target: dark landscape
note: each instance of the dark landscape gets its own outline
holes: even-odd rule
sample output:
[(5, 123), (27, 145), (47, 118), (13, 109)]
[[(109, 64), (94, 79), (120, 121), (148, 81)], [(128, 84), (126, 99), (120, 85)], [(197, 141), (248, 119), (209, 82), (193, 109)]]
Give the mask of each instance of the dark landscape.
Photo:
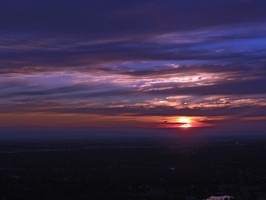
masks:
[(219, 137), (190, 139), (158, 138), (130, 138), (125, 137), (115, 138), (89, 138), (81, 140), (59, 140), (27, 141), (2, 141), (0, 152), (0, 178), (1, 182), (0, 195), (1, 200), (32, 199), (81, 199), (161, 199), (194, 200), (203, 199), (212, 196), (230, 195), (239, 200), (254, 199), (265, 199), (266, 183), (266, 137)]

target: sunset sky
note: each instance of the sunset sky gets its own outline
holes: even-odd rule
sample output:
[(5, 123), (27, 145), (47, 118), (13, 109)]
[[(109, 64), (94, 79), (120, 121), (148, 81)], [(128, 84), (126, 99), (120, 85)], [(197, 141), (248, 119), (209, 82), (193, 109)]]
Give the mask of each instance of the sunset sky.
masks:
[(131, 127), (160, 129), (164, 128), (181, 129), (197, 129), (258, 131), (265, 132), (266, 124), (266, 0), (260, 0), (99, 0), (95, 1), (81, 0), (9, 0), (0, 2), (0, 128), (28, 126), (41, 127), (95, 127), (116, 128)]

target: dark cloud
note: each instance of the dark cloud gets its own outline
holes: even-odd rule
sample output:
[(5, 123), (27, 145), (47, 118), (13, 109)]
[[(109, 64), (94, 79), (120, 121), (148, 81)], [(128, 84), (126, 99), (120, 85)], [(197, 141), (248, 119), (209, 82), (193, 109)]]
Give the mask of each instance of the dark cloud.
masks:
[[(57, 99), (62, 99), (65, 97), (69, 99), (80, 99), (89, 98), (104, 97), (108, 97), (124, 95), (131, 95), (129, 96), (135, 95), (135, 91), (121, 87), (119, 88), (115, 88), (115, 86), (111, 86), (106, 84), (105, 85), (93, 84), (90, 85), (86, 84), (78, 84), (74, 85), (62, 87), (60, 87), (49, 89), (43, 88), (36, 86), (30, 87), (32, 86), (20, 87), (12, 91), (9, 91), (0, 95), (1, 98), (13, 98), (30, 97), (38, 99), (43, 99), (41, 98), (50, 99), (50, 98)], [(22, 86), (17, 84), (20, 84), (18, 83), (14, 83), (11, 85), (5, 85), (8, 86)]]
[[(256, 68), (259, 66), (264, 65), (263, 61), (266, 53), (265, 50), (243, 51), (227, 51), (223, 53), (218, 53), (212, 50), (205, 49), (197, 44), (159, 44), (147, 42), (131, 42), (127, 41), (121, 42), (114, 42), (99, 44), (75, 44), (80, 42), (74, 41), (70, 42), (69, 46), (65, 47), (62, 45), (57, 46), (55, 41), (47, 47), (38, 46), (34, 47), (24, 45), (18, 49), (14, 48), (8, 49), (7, 50), (3, 49), (0, 53), (0, 73), (28, 73), (44, 71), (58, 71), (63, 69), (82, 70), (89, 71), (89, 70), (114, 71), (111, 65), (116, 66), (116, 70), (123, 70), (117, 73), (127, 73), (130, 75), (145, 75), (155, 73), (164, 73), (164, 65), (157, 63), (163, 70), (157, 71), (151, 70), (144, 66), (143, 69), (139, 70), (134, 69), (129, 72), (125, 71), (124, 67), (117, 67), (116, 63), (122, 62), (163, 61), (174, 62), (190, 61), (190, 63), (194, 63), (200, 60), (205, 62), (224, 63), (233, 62), (229, 70), (229, 66), (220, 67), (220, 71), (225, 71), (221, 68), (232, 71), (233, 70), (241, 65), (245, 68), (249, 68), (247, 66), (256, 64)], [(198, 64), (198, 70), (204, 71), (204, 68), (214, 71), (218, 69), (218, 67), (200, 66)], [(172, 71), (185, 71), (186, 67), (181, 69), (175, 69)], [(155, 63), (152, 67), (156, 67)]]
[(148, 93), (150, 93), (154, 95), (241, 95), (262, 94), (266, 94), (266, 88), (262, 87), (266, 84), (266, 79), (259, 79), (257, 80), (248, 80), (233, 82), (225, 83), (221, 83), (213, 85), (202, 86), (186, 87), (178, 88), (178, 87), (170, 89), (160, 90), (153, 90)]
[(140, 77), (150, 77), (166, 75), (178, 75), (187, 74), (187, 75), (191, 74), (204, 73), (232, 73), (237, 77), (257, 76), (264, 77), (264, 76), (266, 72), (266, 68), (263, 67), (258, 65), (257, 66), (251, 65), (253, 66), (248, 66), (242, 65), (239, 63), (235, 63), (233, 64), (222, 65), (216, 64), (217, 65), (213, 64), (212, 65), (208, 64), (203, 64), (205, 65), (200, 64), (190, 65), (192, 64), (186, 65), (182, 65), (177, 68), (172, 68), (169, 66), (156, 66), (146, 69), (137, 69), (133, 70), (131, 69), (127, 71), (127, 69), (125, 69), (120, 73), (133, 76)]

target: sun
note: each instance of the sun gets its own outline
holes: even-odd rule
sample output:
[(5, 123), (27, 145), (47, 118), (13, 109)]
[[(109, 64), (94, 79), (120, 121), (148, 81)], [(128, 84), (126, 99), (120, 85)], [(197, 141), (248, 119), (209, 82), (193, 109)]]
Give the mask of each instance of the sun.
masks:
[(177, 119), (177, 123), (180, 123), (180, 126), (178, 127), (183, 128), (188, 128), (192, 127), (191, 120), (190, 118), (186, 117), (180, 117)]
[(179, 127), (184, 128), (188, 128), (192, 127), (191, 124), (182, 124), (184, 125), (180, 125)]
[(180, 130), (181, 129), (186, 130), (184, 129), (191, 130), (199, 130), (199, 128), (208, 127), (212, 127), (216, 125), (216, 124), (208, 122), (209, 121), (213, 120), (214, 121), (215, 119), (207, 117), (201, 116), (169, 116), (171, 117), (166, 117), (162, 119), (160, 119), (160, 121), (165, 120), (159, 124), (160, 127), (167, 128), (176, 128)]

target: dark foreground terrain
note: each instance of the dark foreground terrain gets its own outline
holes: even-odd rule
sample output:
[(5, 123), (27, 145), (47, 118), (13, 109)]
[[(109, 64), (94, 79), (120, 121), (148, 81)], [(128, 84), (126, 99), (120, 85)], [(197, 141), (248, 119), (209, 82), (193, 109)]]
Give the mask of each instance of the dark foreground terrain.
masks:
[(121, 139), (97, 139), (77, 141), (50, 141), (20, 142), (2, 141), (0, 149), (0, 200), (33, 200), (52, 199), (61, 200), (106, 199), (188, 199), (204, 199), (211, 196), (231, 195), (236, 199), (266, 199), (266, 140), (261, 138), (245, 139), (233, 138), (227, 139), (219, 138), (190, 140), (186, 141), (162, 139)]

